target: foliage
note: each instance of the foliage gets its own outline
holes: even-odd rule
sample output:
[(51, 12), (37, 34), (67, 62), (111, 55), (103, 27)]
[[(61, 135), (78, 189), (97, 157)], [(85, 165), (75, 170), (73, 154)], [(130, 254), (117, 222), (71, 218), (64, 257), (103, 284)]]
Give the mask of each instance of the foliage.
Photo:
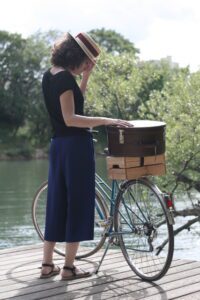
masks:
[(175, 64), (170, 60), (172, 59), (167, 57), (158, 61), (139, 62), (138, 64), (141, 80), (141, 88), (138, 95), (141, 99), (143, 103), (149, 100), (149, 95), (150, 97), (151, 92), (156, 90), (161, 91), (166, 83), (171, 81), (173, 75), (179, 73), (180, 69), (177, 64)]
[(27, 110), (27, 106), (28, 100), (26, 96), (26, 93), (28, 81), (27, 77), (28, 69), (22, 53), (24, 52), (26, 45), (26, 41), (22, 39), (20, 35), (16, 34), (10, 34), (2, 30), (0, 33), (0, 122), (1, 128), (9, 128), (9, 134), (14, 135), (18, 128), (24, 124)]
[(124, 38), (121, 34), (118, 33), (113, 30), (107, 30), (103, 28), (101, 29), (91, 30), (89, 33), (102, 48), (107, 52), (115, 55), (118, 54), (127, 53), (131, 54), (135, 57), (139, 52), (139, 50), (135, 47), (133, 43), (131, 43), (128, 39)]
[(49, 139), (50, 133), (50, 129), (49, 122), (41, 92), (41, 79), (44, 72), (49, 66), (50, 43), (60, 34), (54, 30), (47, 33), (38, 32), (26, 39), (23, 39), (19, 34), (11, 34), (1, 30), (0, 35), (0, 119), (1, 130), (0, 135), (1, 140), (5, 140), (10, 136), (16, 135), (20, 127), (29, 125), (29, 130), (27, 134), (32, 142), (36, 144), (40, 144), (44, 143)]
[(168, 175), (166, 184), (170, 184), (173, 185), (173, 192), (178, 186), (183, 190), (183, 186), (188, 190), (195, 189), (200, 192), (200, 187), (199, 183), (200, 177), (200, 126), (199, 122), (200, 116), (200, 110), (198, 109), (200, 96), (200, 72), (189, 74), (188, 70), (183, 70), (174, 75), (171, 81), (166, 83), (162, 91), (155, 91), (151, 93), (149, 101), (141, 107), (140, 115), (152, 119), (162, 120), (166, 122), (167, 126), (167, 132), (166, 136), (167, 144), (167, 157)]
[(92, 115), (96, 115), (119, 118), (130, 119), (136, 118), (137, 114), (138, 102), (137, 95), (140, 85), (137, 67), (135, 61), (133, 57), (126, 54), (113, 58), (112, 54), (110, 54), (103, 52), (97, 66), (95, 71), (90, 80), (87, 99), (86, 108), (86, 113)]

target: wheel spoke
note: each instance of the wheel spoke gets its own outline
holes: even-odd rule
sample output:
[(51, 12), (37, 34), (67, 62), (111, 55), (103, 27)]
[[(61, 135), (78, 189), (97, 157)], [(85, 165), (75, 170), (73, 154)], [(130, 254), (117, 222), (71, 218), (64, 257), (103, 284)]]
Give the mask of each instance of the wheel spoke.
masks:
[[(132, 269), (142, 278), (148, 280), (155, 280), (160, 278), (165, 274), (171, 263), (173, 252), (173, 233), (172, 226), (168, 223), (164, 205), (163, 205), (161, 196), (150, 182), (145, 180), (135, 180), (127, 183), (127, 186), (125, 190), (119, 192), (117, 199), (114, 222), (115, 220), (115, 230), (120, 230), (122, 233), (120, 237), (120, 242), (124, 256)], [(131, 228), (135, 228), (129, 234), (128, 231)], [(127, 234), (123, 234), (124, 231)], [(167, 243), (163, 243), (167, 240)]]
[(130, 192), (130, 196), (131, 196), (136, 206), (143, 217), (147, 222), (146, 216), (144, 214), (143, 209), (142, 211), (141, 207), (136, 199), (141, 199), (141, 197), (137, 197), (137, 194), (136, 197), (134, 196), (132, 192)]

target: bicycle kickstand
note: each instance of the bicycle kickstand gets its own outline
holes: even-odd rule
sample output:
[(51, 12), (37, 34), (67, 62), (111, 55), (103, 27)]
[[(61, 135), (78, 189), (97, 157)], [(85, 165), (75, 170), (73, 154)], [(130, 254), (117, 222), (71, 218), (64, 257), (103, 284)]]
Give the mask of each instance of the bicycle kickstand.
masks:
[(108, 240), (107, 245), (105, 249), (101, 259), (97, 268), (95, 272), (95, 274), (97, 274), (103, 261), (106, 254), (110, 246), (113, 242), (113, 236), (110, 236)]

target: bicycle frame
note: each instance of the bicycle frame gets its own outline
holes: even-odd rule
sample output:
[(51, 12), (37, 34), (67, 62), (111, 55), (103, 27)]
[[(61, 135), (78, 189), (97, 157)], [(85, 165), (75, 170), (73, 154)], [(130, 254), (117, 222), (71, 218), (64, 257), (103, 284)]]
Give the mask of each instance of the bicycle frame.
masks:
[[(111, 188), (97, 173), (95, 175), (96, 189), (104, 201), (106, 206), (109, 211), (110, 216), (113, 216), (114, 212), (114, 208), (116, 196), (119, 190), (120, 189), (119, 184), (116, 180), (112, 180)], [(108, 202), (110, 203), (110, 207), (108, 207)]]
[[(111, 187), (96, 173), (95, 175), (96, 189), (104, 201), (104, 203), (106, 207), (109, 212), (109, 218), (107, 221), (105, 233), (106, 238), (107, 237), (111, 237), (116, 236), (123, 233), (121, 233), (115, 232), (113, 229), (113, 219), (115, 206), (116, 198), (117, 194), (120, 189), (120, 185), (118, 181), (116, 180), (112, 180)], [(103, 217), (97, 207), (95, 208), (97, 209), (99, 214), (102, 218), (103, 220)], [(109, 202), (109, 206), (108, 204)]]
[[(111, 187), (96, 173), (95, 175), (96, 189), (104, 201), (104, 203), (106, 207), (109, 212), (110, 217), (113, 217), (114, 213), (114, 209), (116, 198), (116, 196), (121, 187), (120, 186), (119, 182), (116, 180), (112, 180)], [(169, 195), (166, 194), (161, 192), (155, 184), (154, 188), (159, 195), (161, 195), (161, 197), (166, 208), (167, 215), (168, 217), (169, 223), (173, 225), (174, 223), (173, 212), (172, 205), (168, 205)], [(98, 211), (100, 216), (103, 218), (100, 211)], [(109, 202), (110, 206), (107, 206)]]

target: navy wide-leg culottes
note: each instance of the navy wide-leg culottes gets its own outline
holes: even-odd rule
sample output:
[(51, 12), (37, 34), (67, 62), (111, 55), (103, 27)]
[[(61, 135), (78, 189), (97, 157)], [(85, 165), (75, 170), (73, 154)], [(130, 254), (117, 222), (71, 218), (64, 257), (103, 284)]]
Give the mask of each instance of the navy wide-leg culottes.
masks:
[(51, 142), (49, 160), (49, 167), (48, 188), (46, 214), (45, 234), (44, 238), (48, 241), (61, 242), (76, 242), (93, 239), (94, 231), (94, 218), (95, 196), (95, 169), (94, 152), (92, 134), (88, 133), (87, 135), (60, 137), (53, 138)]

